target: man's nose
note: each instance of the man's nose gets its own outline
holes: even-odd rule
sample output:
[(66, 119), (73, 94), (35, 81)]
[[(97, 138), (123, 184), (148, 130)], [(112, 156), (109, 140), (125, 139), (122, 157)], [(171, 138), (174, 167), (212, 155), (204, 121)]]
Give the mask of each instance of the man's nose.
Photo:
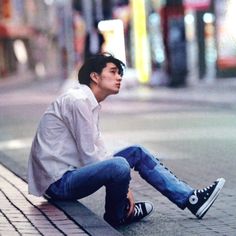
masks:
[(122, 79), (122, 77), (119, 73), (117, 77), (118, 79), (119, 80), (121, 81)]

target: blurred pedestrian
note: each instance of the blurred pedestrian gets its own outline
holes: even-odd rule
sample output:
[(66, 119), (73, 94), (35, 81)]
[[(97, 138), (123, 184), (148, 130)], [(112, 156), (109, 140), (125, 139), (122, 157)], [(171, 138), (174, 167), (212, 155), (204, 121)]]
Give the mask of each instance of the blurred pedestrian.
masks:
[(91, 31), (89, 32), (87, 32), (85, 40), (85, 47), (84, 54), (85, 60), (97, 54), (102, 52), (102, 48), (105, 41), (103, 34), (99, 31), (98, 26), (98, 21), (95, 21), (93, 25), (93, 27)]
[(150, 201), (136, 202), (129, 187), (131, 169), (139, 172), (140, 176), (180, 208), (183, 209), (188, 208), (197, 218), (202, 218), (216, 199), (225, 182), (223, 178), (218, 179), (208, 187), (201, 189), (195, 189), (179, 179), (170, 171), (152, 154), (141, 146), (129, 146), (111, 156), (107, 155), (98, 124), (100, 107), (100, 103), (110, 95), (118, 93), (120, 89), (124, 66), (122, 62), (109, 54), (101, 54), (88, 59), (81, 68), (78, 75), (79, 85), (58, 97), (48, 108), (41, 119), (32, 145), (28, 168), (29, 193), (38, 196), (44, 195), (53, 199), (66, 200), (80, 199), (93, 193), (103, 186), (106, 186), (105, 212), (104, 219), (113, 226), (128, 224), (148, 216), (153, 210), (153, 205)]

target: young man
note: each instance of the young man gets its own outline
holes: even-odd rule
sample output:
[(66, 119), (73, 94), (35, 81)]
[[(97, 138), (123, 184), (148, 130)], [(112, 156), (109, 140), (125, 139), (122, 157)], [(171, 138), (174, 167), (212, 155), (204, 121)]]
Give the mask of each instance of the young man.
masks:
[(202, 218), (217, 197), (225, 182), (223, 178), (217, 179), (212, 185), (200, 190), (196, 190), (180, 180), (169, 171), (156, 157), (140, 146), (130, 146), (116, 153), (111, 157), (107, 156), (99, 129), (98, 120), (100, 104), (107, 96), (118, 93), (120, 89), (124, 66), (121, 61), (108, 54), (101, 54), (88, 59), (81, 68), (78, 76), (80, 84), (75, 88), (58, 97), (56, 101), (51, 104), (42, 117), (33, 142), (29, 161), (28, 172), (29, 193), (39, 196), (46, 195), (54, 199), (68, 200), (83, 198), (93, 193), (103, 186), (106, 186), (105, 212), (104, 219), (113, 226), (132, 223), (141, 219), (152, 212), (154, 206), (149, 202), (135, 202), (132, 193), (129, 189), (130, 175), (131, 168), (138, 171), (139, 175), (181, 209), (188, 208), (197, 218)]

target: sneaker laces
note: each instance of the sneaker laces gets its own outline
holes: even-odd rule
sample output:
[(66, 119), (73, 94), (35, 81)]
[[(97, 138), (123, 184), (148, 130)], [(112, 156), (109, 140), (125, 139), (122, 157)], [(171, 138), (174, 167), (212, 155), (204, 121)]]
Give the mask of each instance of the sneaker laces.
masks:
[(210, 185), (209, 186), (199, 190), (197, 190), (198, 193), (202, 193), (207, 191), (211, 189), (216, 183), (214, 183)]
[(143, 215), (143, 211), (141, 205), (142, 204), (135, 204), (134, 212), (133, 216), (136, 217), (140, 215)]

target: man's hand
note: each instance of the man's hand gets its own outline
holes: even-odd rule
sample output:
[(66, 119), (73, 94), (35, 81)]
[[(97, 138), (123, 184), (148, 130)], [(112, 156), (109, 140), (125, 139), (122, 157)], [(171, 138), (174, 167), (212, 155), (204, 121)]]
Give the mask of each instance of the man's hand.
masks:
[(133, 195), (130, 189), (128, 191), (127, 197), (129, 201), (129, 209), (127, 217), (130, 217), (132, 214), (134, 210), (135, 202)]

